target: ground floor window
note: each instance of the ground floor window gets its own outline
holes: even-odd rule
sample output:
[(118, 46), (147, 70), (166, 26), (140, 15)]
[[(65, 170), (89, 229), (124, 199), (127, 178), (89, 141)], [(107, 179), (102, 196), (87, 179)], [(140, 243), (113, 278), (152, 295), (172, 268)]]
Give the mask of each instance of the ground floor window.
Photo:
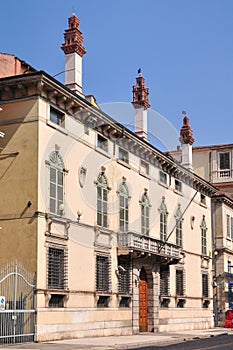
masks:
[(52, 294), (50, 299), (49, 302), (48, 306), (51, 307), (58, 308), (62, 308), (64, 307), (65, 295), (56, 294)]
[(169, 266), (167, 265), (165, 266), (161, 266), (160, 271), (160, 295), (163, 296), (168, 296), (170, 292), (170, 275)]
[(128, 256), (119, 256), (118, 259), (117, 275), (118, 279), (118, 292), (122, 294), (129, 294), (131, 291), (131, 286), (130, 269), (131, 271), (130, 264), (130, 257)]
[(176, 272), (176, 295), (179, 296), (184, 296), (185, 292), (185, 279), (184, 270), (180, 269), (177, 269)]
[(49, 289), (55, 289), (62, 290), (66, 288), (67, 286), (67, 255), (65, 249), (61, 248), (53, 247), (49, 247), (48, 250), (47, 276), (47, 284)]
[(110, 290), (110, 268), (111, 267), (110, 260), (110, 256), (98, 255), (96, 257), (96, 290), (102, 292), (109, 292)]

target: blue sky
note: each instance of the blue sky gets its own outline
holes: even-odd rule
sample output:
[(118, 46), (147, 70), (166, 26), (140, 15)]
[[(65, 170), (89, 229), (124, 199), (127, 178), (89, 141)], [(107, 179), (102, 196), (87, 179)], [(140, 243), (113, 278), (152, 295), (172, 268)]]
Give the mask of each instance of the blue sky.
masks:
[[(9, 0), (0, 2), (0, 25), (1, 37), (0, 52), (12, 53), (36, 67), (52, 75), (64, 70), (64, 57), (60, 46), (63, 42), (63, 33), (67, 26), (67, 20), (74, 10), (81, 22), (80, 28), (84, 37), (84, 46), (87, 52), (83, 60), (83, 87), (85, 94), (94, 94), (99, 104), (113, 102), (132, 102), (132, 86), (137, 75), (137, 69), (141, 67), (147, 85), (150, 89), (150, 103), (153, 110), (158, 112), (179, 131), (182, 123), (182, 109), (187, 111), (195, 137), (195, 145), (226, 143), (232, 143), (233, 105), (233, 0), (84, 0)], [(155, 129), (150, 132), (156, 133)]]

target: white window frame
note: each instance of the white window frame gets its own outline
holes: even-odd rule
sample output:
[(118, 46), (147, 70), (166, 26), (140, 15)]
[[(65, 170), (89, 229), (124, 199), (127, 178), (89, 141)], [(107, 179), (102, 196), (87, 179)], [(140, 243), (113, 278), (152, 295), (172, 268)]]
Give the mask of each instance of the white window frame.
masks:
[(207, 228), (204, 214), (203, 216), (200, 228), (201, 230), (201, 251), (204, 256), (208, 255), (207, 254)]
[(119, 146), (118, 153), (118, 158), (119, 160), (128, 164), (129, 164), (129, 152), (124, 149), (120, 147)]
[(159, 209), (160, 215), (160, 240), (165, 242), (167, 238), (167, 226), (168, 228), (167, 222), (168, 214), (166, 205), (165, 201), (165, 197), (162, 197), (162, 202)]
[(231, 239), (231, 216), (228, 214), (226, 214), (226, 237), (229, 239)]
[(108, 151), (108, 139), (101, 134), (98, 134), (97, 132), (97, 140), (96, 142), (97, 148), (107, 153)]
[(97, 225), (100, 226), (108, 228), (108, 183), (106, 175), (104, 173), (100, 173), (97, 180)]
[[(218, 170), (219, 178), (227, 178), (231, 177), (231, 161), (232, 163), (231, 156), (231, 151), (223, 151), (218, 153)], [(221, 155), (223, 154), (228, 154), (229, 156), (229, 167), (225, 168), (227, 167), (221, 167)]]
[[(65, 185), (65, 179), (64, 175), (65, 175), (64, 163), (62, 157), (58, 151), (54, 151), (50, 154), (49, 161), (49, 212), (50, 212), (57, 215), (64, 215), (64, 207), (65, 189), (64, 191)], [(52, 202), (54, 203), (54, 209), (51, 207), (53, 207)], [(52, 175), (56, 175), (52, 177)]]
[[(50, 105), (49, 118), (50, 122), (51, 122), (61, 127), (65, 128), (65, 114), (57, 109), (51, 106)], [(53, 115), (56, 116), (56, 120), (54, 120)]]
[(150, 227), (150, 203), (147, 191), (145, 191), (142, 196), (141, 203), (141, 234), (144, 235), (149, 235)]
[(120, 232), (126, 232), (128, 231), (129, 219), (129, 193), (128, 188), (125, 182), (122, 182), (119, 189), (119, 228)]

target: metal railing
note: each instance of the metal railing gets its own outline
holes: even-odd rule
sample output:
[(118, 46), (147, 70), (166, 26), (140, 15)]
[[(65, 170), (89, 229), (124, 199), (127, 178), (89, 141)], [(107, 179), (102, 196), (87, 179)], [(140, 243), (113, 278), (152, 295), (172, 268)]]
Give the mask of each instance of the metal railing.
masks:
[(24, 269), (23, 266), (16, 262), (12, 262), (0, 269), (0, 345), (5, 344), (17, 343), (33, 341), (35, 332), (35, 313), (34, 298), (35, 276)]

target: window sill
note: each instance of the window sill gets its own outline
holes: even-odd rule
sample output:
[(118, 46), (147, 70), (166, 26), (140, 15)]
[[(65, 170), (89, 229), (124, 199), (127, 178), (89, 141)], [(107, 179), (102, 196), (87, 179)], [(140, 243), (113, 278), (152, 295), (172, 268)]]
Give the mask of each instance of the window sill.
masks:
[(109, 296), (107, 297), (112, 296), (112, 292), (110, 291), (96, 291), (95, 294), (97, 296)]
[(185, 195), (181, 192), (175, 189), (173, 189), (173, 192), (181, 196), (183, 196)]
[(139, 169), (139, 174), (144, 177), (150, 180), (151, 180), (151, 176), (148, 174), (140, 170)]
[(208, 260), (210, 260), (210, 256), (207, 255), (202, 253), (201, 257), (203, 261), (204, 260), (210, 261)]
[(207, 205), (201, 202), (199, 202), (199, 205), (202, 207), (207, 209)]
[(130, 164), (118, 158), (117, 159), (117, 163), (118, 163), (126, 167), (126, 168), (131, 169), (131, 168)]
[(110, 157), (109, 152), (102, 149), (96, 146), (95, 148), (96, 152), (97, 152), (105, 156), (106, 157), (111, 158), (111, 155)]
[(46, 124), (54, 129), (55, 129), (60, 132), (66, 135), (68, 135), (68, 131), (64, 128), (55, 123), (51, 122), (53, 121), (47, 120)]
[[(59, 289), (52, 288), (48, 288), (44, 290), (44, 294), (46, 295), (51, 294), (55, 294), (68, 295), (69, 291), (69, 289), (67, 288), (61, 289), (63, 288)], [(41, 290), (43, 290), (42, 288)]]
[(164, 183), (159, 180), (158, 179), (158, 184), (163, 187), (167, 189), (170, 187), (168, 185)]
[(120, 292), (118, 291), (116, 295), (119, 297), (132, 297), (132, 293)]

